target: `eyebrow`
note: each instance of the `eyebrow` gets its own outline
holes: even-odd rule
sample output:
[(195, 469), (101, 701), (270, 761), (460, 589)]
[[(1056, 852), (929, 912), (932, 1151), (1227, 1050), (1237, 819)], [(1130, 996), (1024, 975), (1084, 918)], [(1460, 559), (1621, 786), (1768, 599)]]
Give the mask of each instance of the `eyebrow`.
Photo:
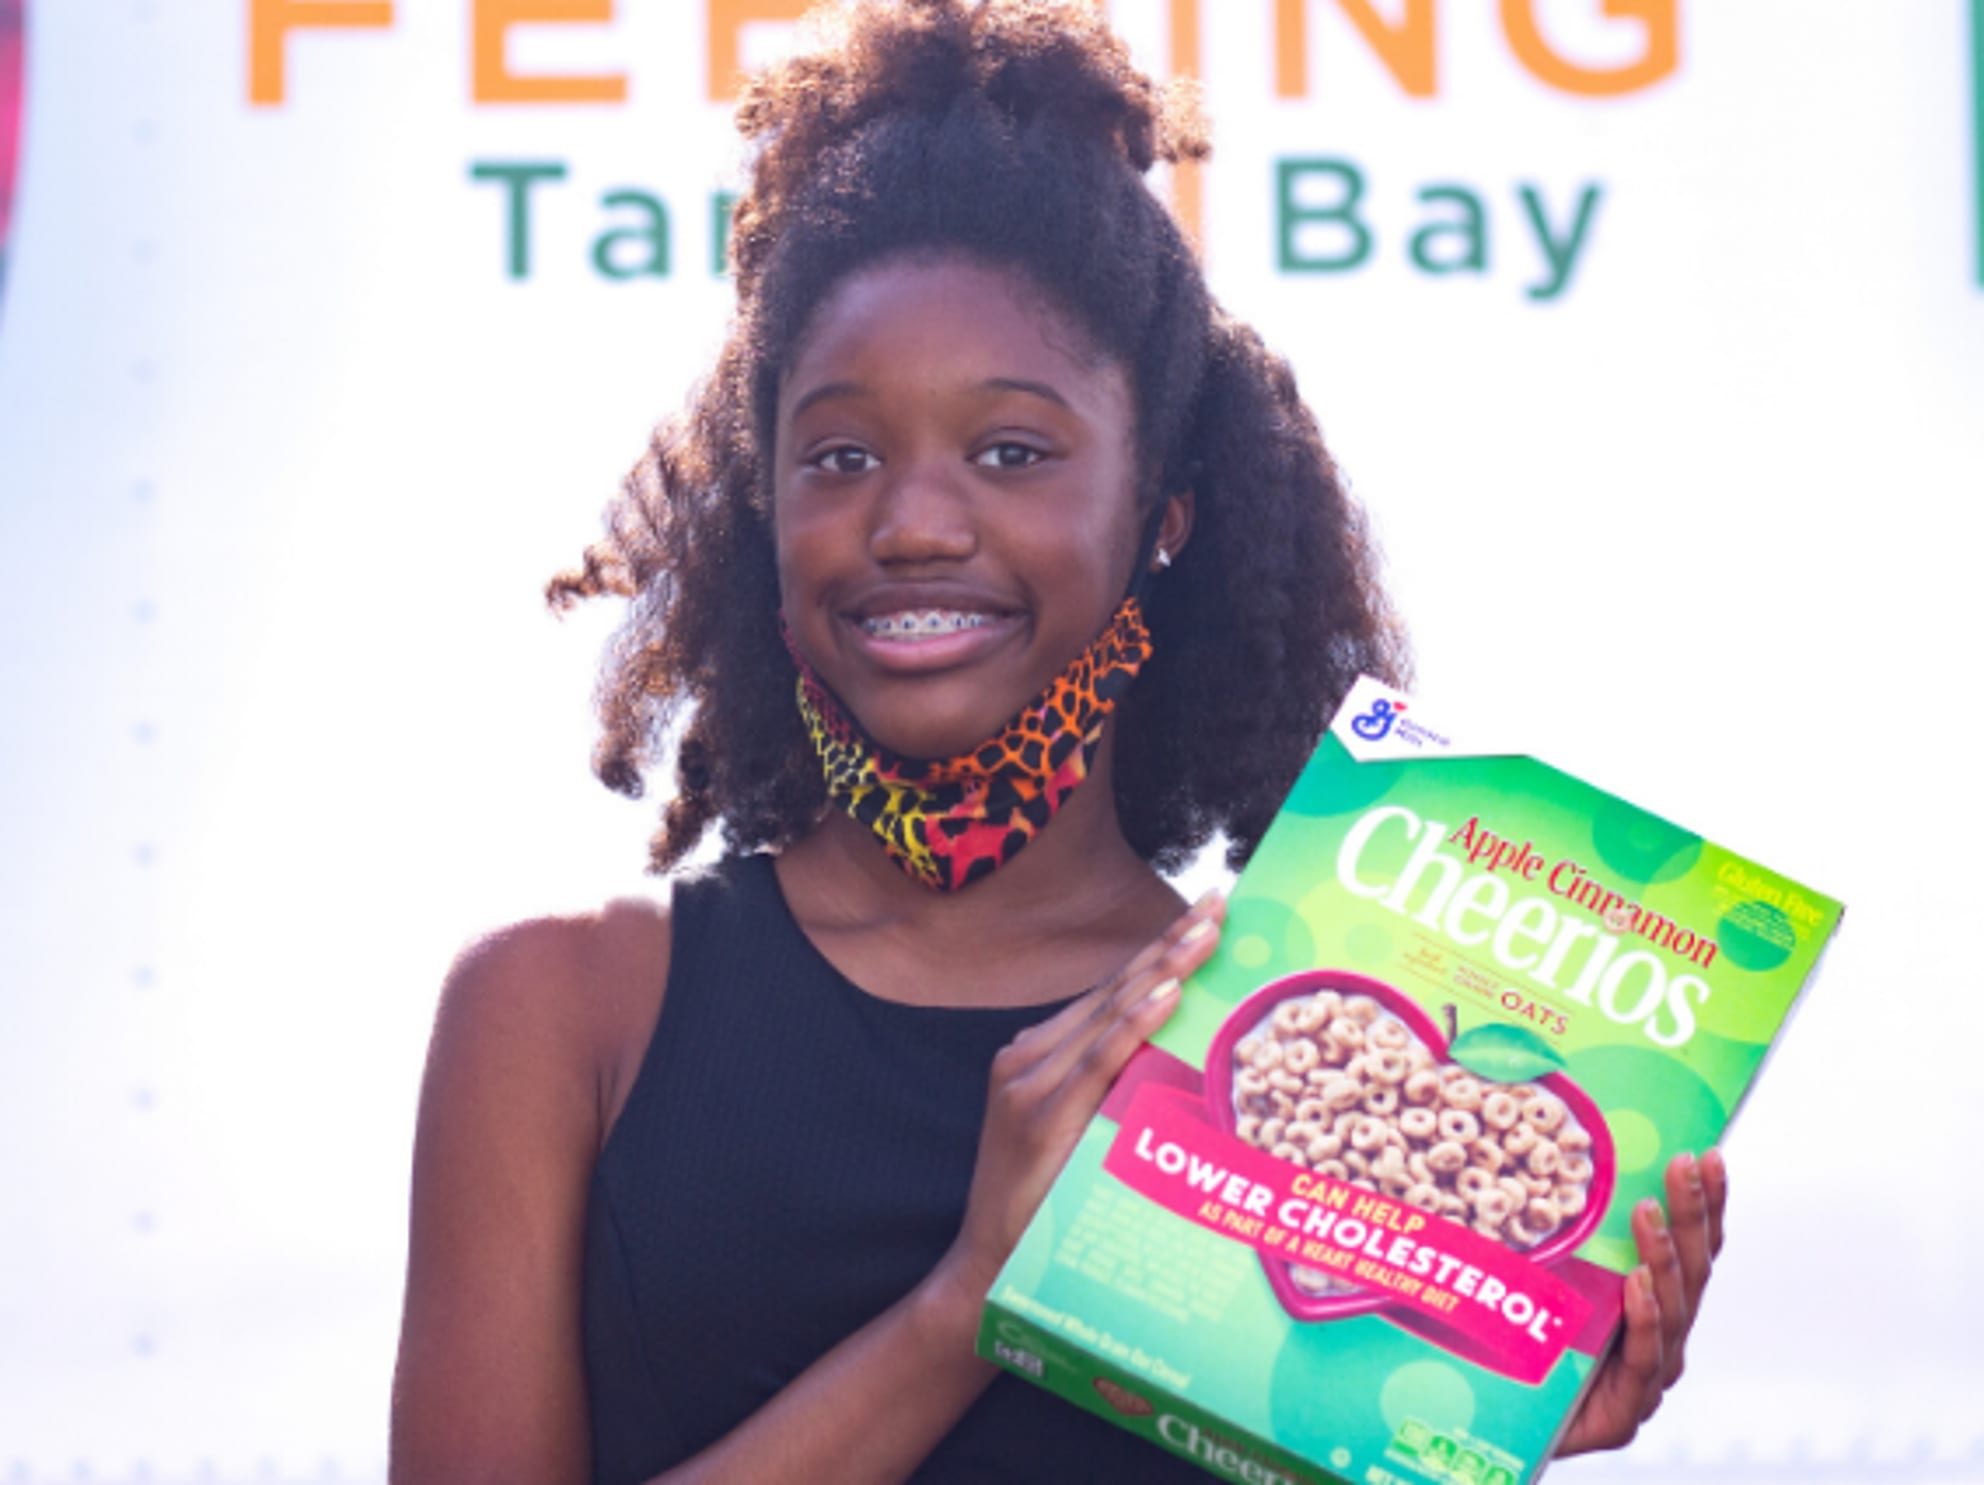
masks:
[(1034, 395), (1069, 410), (1073, 410), (1067, 399), (1048, 383), (1025, 379), (999, 377), (988, 379), (983, 385), (988, 388), (1005, 391), (1012, 391)]
[(824, 384), (805, 393), (793, 405), (789, 417), (796, 418), (814, 404), (830, 398), (846, 396), (860, 397), (870, 395), (870, 389), (857, 382), (842, 381)]
[[(982, 389), (1033, 395), (1068, 410), (1074, 411), (1067, 399), (1050, 384), (1030, 379), (1002, 377), (992, 377), (979, 384)], [(808, 391), (793, 404), (789, 417), (796, 418), (818, 402), (837, 397), (865, 397), (873, 395), (871, 389), (858, 382), (840, 381), (827, 383)]]

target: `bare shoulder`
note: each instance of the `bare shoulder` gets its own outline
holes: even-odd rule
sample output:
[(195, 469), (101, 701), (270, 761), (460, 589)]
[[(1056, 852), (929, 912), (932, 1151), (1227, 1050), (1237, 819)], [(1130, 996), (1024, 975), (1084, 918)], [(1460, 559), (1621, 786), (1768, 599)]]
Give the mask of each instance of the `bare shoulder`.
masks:
[[(457, 958), (444, 985), (436, 1022), (433, 1059), (461, 1055), (483, 1063), (515, 1094), (519, 1080), (550, 1096), (562, 1092), (572, 1108), (584, 1107), (593, 1115), (592, 1146), (596, 1150), (624, 1100), (658, 1016), (670, 958), (670, 914), (665, 900), (622, 899), (593, 912), (527, 920), (494, 931), (470, 943)], [(430, 1080), (438, 1070), (430, 1060)]]
[(492, 931), (466, 945), (452, 967), (443, 997), (498, 1008), (507, 1015), (535, 1008), (544, 1013), (584, 1014), (604, 997), (627, 992), (623, 980), (649, 980), (658, 961), (665, 970), (669, 943), (669, 915), (666, 900), (628, 898), (612, 901), (594, 912), (533, 918)]

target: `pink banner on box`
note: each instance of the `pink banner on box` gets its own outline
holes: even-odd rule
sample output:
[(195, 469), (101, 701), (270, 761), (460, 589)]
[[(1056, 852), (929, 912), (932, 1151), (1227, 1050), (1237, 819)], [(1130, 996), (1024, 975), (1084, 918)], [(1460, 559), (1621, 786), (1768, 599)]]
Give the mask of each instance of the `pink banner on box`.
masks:
[(1424, 1314), (1467, 1337), (1475, 1359), (1516, 1380), (1538, 1383), (1584, 1329), (1593, 1305), (1575, 1289), (1520, 1254), (1465, 1227), (1323, 1174), (1283, 1162), (1210, 1124), (1199, 1101), (1154, 1082), (1138, 1088), (1123, 1115), (1104, 1168), (1131, 1189), (1175, 1214), (1260, 1252), (1265, 1257), (1388, 1295), (1390, 1301)]

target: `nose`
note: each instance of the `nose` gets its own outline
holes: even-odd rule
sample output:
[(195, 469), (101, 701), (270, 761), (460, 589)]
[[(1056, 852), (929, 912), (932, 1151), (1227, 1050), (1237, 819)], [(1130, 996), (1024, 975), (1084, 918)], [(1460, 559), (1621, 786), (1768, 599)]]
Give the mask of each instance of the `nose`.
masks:
[(970, 493), (965, 487), (963, 469), (951, 467), (951, 460), (940, 455), (899, 460), (883, 485), (871, 527), (870, 554), (880, 564), (898, 565), (963, 560), (975, 553), (977, 536)]

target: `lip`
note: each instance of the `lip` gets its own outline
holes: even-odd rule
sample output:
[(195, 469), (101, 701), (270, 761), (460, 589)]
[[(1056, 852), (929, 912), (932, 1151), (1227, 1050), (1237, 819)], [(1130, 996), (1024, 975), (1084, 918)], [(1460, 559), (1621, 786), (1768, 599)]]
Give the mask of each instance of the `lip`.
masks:
[[(862, 627), (862, 616), (846, 615), (842, 624), (852, 651), (876, 668), (896, 674), (917, 674), (950, 668), (979, 659), (1012, 640), (1022, 629), (1025, 621), (1016, 613), (991, 614), (986, 623), (950, 634), (912, 639), (874, 635)], [(882, 608), (877, 613), (895, 612), (894, 608)], [(984, 610), (957, 609), (961, 612), (980, 612)]]
[[(1027, 624), (1023, 611), (990, 593), (943, 583), (882, 583), (857, 594), (840, 612), (840, 624), (852, 652), (876, 668), (894, 674), (923, 674), (973, 662), (1012, 641)], [(984, 623), (946, 635), (912, 638), (884, 637), (865, 630), (864, 621), (884, 615), (927, 610), (985, 615)]]
[(1004, 617), (1015, 615), (1020, 606), (988, 591), (952, 582), (881, 582), (859, 589), (843, 607), (844, 614), (857, 621), (891, 613), (919, 610), (941, 610)]

